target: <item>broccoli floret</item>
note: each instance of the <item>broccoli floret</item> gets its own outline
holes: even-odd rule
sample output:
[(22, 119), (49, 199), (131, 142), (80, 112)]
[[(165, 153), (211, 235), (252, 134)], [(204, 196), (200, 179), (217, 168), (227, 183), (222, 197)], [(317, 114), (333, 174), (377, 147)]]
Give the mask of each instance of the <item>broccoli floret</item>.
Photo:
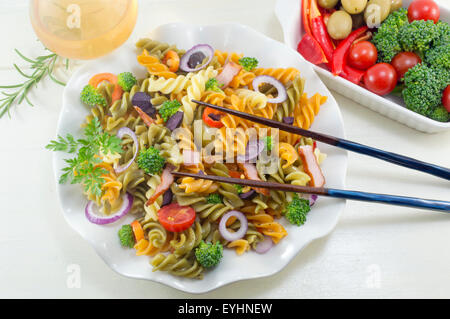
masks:
[(407, 108), (418, 113), (426, 116), (436, 108), (440, 104), (441, 98), (441, 88), (442, 84), (434, 70), (421, 63), (408, 70), (404, 76), (405, 89), (402, 91), (402, 95)]
[(400, 29), (398, 33), (398, 38), (402, 46), (403, 50), (408, 51), (414, 51), (419, 53), (423, 53), (430, 48), (433, 41), (439, 37), (438, 29), (432, 20), (415, 20), (408, 24), (403, 25)]
[(247, 71), (251, 71), (252, 69), (256, 68), (258, 64), (258, 60), (256, 58), (250, 57), (244, 57), (238, 60), (238, 61), (241, 66)]
[(433, 42), (433, 46), (437, 46), (446, 45), (450, 42), (450, 25), (447, 23), (442, 21), (438, 21), (435, 26), (437, 34), (437, 35)]
[(212, 204), (218, 204), (222, 203), (222, 199), (220, 195), (216, 193), (213, 193), (208, 195), (206, 201), (207, 199), (207, 203)]
[(177, 100), (174, 100), (170, 101), (165, 101), (162, 105), (158, 111), (164, 121), (167, 121), (170, 117), (176, 113), (181, 106), (180, 102), (177, 101)]
[(450, 113), (441, 105), (436, 108), (431, 112), (428, 115), (428, 117), (434, 120), (441, 122), (446, 122), (450, 121)]
[(219, 92), (224, 92), (219, 88), (224, 85), (222, 84), (220, 84), (217, 80), (216, 78), (210, 78), (205, 84), (205, 88), (206, 92), (208, 90)]
[(294, 194), (293, 200), (289, 203), (285, 211), (284, 215), (287, 220), (292, 224), (299, 226), (303, 225), (305, 223), (307, 214), (310, 210), (310, 205), (309, 200), (304, 199), (299, 197), (298, 194)]
[(118, 75), (118, 84), (121, 86), (123, 90), (129, 92), (132, 88), (137, 82), (136, 78), (134, 76), (131, 72), (123, 72)]
[(398, 39), (398, 34), (400, 29), (403, 25), (408, 24), (407, 10), (403, 8), (398, 10), (391, 13), (387, 18), (380, 26), (377, 31), (373, 36), (372, 41), (376, 47), (378, 52), (378, 62), (384, 62), (389, 63), (396, 54), (402, 51), (400, 43)]
[(241, 185), (235, 184), (234, 186), (238, 194), (242, 194), (243, 192), (243, 186)]
[(208, 268), (215, 266), (219, 264), (223, 256), (223, 248), (222, 244), (218, 241), (214, 244), (210, 242), (206, 243), (202, 240), (198, 246), (195, 251), (195, 255), (197, 260), (203, 267)]
[(162, 170), (166, 161), (165, 158), (160, 155), (160, 151), (153, 147), (147, 149), (141, 150), (138, 156), (137, 161), (138, 166), (148, 174), (159, 174)]
[(123, 225), (118, 232), (118, 237), (119, 235), (120, 242), (123, 247), (133, 248), (133, 247), (135, 243), (133, 231), (131, 226), (127, 224), (125, 225)]
[(445, 44), (439, 46), (433, 47), (426, 51), (425, 54), (425, 61), (430, 67), (437, 68), (450, 69), (450, 44)]
[(103, 95), (98, 92), (96, 88), (91, 85), (87, 84), (83, 89), (80, 95), (81, 101), (86, 104), (90, 106), (94, 106), (98, 105), (102, 106), (106, 106), (107, 104), (106, 100)]
[(271, 151), (272, 149), (272, 137), (270, 136), (266, 136), (266, 138), (265, 136), (263, 140), (264, 142), (264, 146), (267, 151)]

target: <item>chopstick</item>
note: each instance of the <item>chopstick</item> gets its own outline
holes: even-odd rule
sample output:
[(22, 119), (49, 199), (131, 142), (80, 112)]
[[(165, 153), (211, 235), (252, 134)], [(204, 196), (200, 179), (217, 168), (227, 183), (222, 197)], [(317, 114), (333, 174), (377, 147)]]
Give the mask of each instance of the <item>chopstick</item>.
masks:
[(303, 129), (299, 127), (287, 124), (277, 121), (222, 107), (212, 104), (196, 100), (192, 100), (192, 102), (209, 107), (222, 112), (231, 114), (251, 121), (294, 134), (312, 138), (318, 141), (344, 149), (376, 158), (401, 166), (416, 170), (442, 178), (450, 181), (450, 169), (448, 168), (424, 162), (419, 160), (394, 153), (382, 150), (361, 144), (344, 139)]
[(196, 174), (180, 172), (172, 172), (172, 175), (179, 177), (190, 177), (198, 179), (202, 179), (225, 183), (244, 185), (246, 186), (291, 192), (310, 194), (353, 200), (381, 203), (415, 208), (428, 209), (436, 211), (442, 211), (450, 214), (450, 202), (446, 201), (435, 200), (384, 194), (370, 193), (357, 191), (318, 187), (301, 186), (295, 185), (269, 182), (236, 178), (226, 177), (212, 175)]

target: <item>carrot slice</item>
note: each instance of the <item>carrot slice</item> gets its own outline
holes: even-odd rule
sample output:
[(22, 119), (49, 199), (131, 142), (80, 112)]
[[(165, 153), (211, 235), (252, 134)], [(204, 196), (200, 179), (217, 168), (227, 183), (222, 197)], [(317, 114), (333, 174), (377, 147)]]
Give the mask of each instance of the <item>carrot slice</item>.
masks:
[(136, 220), (130, 224), (132, 228), (136, 241), (137, 242), (138, 242), (142, 239), (144, 239), (144, 232), (140, 223)]
[(116, 75), (111, 73), (100, 73), (95, 75), (89, 80), (89, 84), (96, 88), (104, 81), (106, 81), (112, 84), (114, 84), (114, 89), (111, 97), (112, 99), (111, 103), (113, 103), (118, 100), (122, 98), (123, 91), (119, 84), (118, 83), (118, 79)]
[(162, 63), (163, 63), (168, 66), (169, 70), (173, 72), (174, 72), (178, 71), (180, 62), (180, 58), (177, 52), (176, 52), (172, 50), (167, 51), (167, 52), (163, 58)]

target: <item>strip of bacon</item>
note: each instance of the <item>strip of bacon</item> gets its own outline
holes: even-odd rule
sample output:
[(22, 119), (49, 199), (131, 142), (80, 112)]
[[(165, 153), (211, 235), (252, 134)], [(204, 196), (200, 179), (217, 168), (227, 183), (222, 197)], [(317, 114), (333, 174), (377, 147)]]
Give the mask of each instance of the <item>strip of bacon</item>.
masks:
[(311, 186), (317, 187), (321, 187), (325, 185), (325, 179), (317, 160), (313, 150), (313, 146), (308, 145), (304, 146), (299, 146), (299, 154), (303, 163), (305, 172), (311, 177)]
[(156, 188), (154, 194), (150, 197), (146, 203), (147, 207), (148, 206), (154, 203), (160, 195), (162, 195), (169, 189), (171, 185), (174, 181), (174, 175), (173, 177), (172, 172), (175, 168), (172, 164), (167, 164), (162, 173), (161, 178), (161, 182)]
[(219, 87), (222, 89), (226, 88), (236, 75), (241, 71), (242, 67), (242, 66), (237, 64), (232, 61), (228, 61), (224, 66), (221, 72), (216, 78), (219, 84), (223, 85)]
[(134, 106), (135, 109), (145, 124), (150, 127), (155, 121), (139, 107), (138, 106)]
[[(257, 170), (254, 164), (250, 163), (238, 163), (239, 167), (244, 171), (245, 178), (253, 180), (261, 181), (261, 179), (259, 178)], [(252, 187), (255, 191), (262, 194), (266, 196), (270, 196), (270, 192), (269, 189)]]

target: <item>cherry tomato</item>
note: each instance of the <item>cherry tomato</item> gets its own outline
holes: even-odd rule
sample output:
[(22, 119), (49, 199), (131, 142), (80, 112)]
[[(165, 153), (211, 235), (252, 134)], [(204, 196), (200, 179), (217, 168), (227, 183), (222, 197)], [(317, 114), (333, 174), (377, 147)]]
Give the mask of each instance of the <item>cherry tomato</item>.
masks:
[(448, 85), (443, 92), (442, 101), (443, 106), (444, 106), (447, 111), (450, 112), (450, 85)]
[(397, 75), (395, 70), (393, 66), (387, 63), (378, 63), (368, 69), (364, 75), (364, 83), (366, 88), (370, 91), (379, 95), (385, 95), (391, 92), (395, 87), (397, 83)]
[(420, 57), (416, 54), (412, 52), (400, 52), (392, 59), (391, 64), (397, 72), (398, 80), (401, 80), (406, 72), (411, 68), (418, 64), (422, 62)]
[(161, 208), (158, 212), (158, 219), (161, 224), (166, 230), (174, 232), (180, 232), (185, 230), (189, 228), (194, 222), (196, 217), (196, 213), (194, 209), (188, 206), (181, 206), (177, 203), (173, 203), (168, 205)]
[(408, 18), (409, 22), (416, 20), (433, 20), (435, 24), (439, 21), (440, 13), (439, 6), (432, 0), (415, 0), (408, 6)]
[(372, 66), (376, 63), (377, 57), (377, 50), (374, 44), (368, 41), (361, 41), (352, 46), (349, 52), (348, 56), (348, 60), (349, 64), (353, 67), (361, 70), (365, 70)]

